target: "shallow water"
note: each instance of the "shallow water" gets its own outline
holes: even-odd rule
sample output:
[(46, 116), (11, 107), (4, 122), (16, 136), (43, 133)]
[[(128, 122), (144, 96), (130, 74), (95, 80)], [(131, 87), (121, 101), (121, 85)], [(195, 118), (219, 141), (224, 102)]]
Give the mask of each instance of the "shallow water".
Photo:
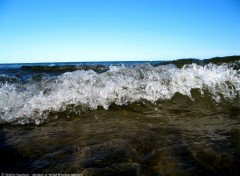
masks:
[(171, 109), (166, 110), (153, 108), (143, 112), (139, 112), (126, 108), (114, 107), (109, 110), (100, 109), (86, 113), (80, 117), (76, 117), (69, 119), (63, 119), (39, 126), (2, 126), (0, 131), (1, 137), (1, 163), (0, 168), (1, 172), (34, 173), (80, 173), (84, 175), (226, 175), (238, 175), (240, 172), (239, 166), (240, 162), (240, 128), (239, 124), (240, 120), (240, 114), (236, 114), (232, 116), (228, 113), (206, 114), (195, 112), (189, 110)]

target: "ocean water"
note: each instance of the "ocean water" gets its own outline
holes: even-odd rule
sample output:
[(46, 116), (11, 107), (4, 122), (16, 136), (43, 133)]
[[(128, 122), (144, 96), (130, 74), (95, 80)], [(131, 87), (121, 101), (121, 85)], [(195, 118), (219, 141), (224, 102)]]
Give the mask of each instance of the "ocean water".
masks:
[(0, 64), (0, 173), (71, 174), (90, 175), (239, 175), (240, 169), (240, 56), (216, 58), (203, 60), (191, 59), (171, 61), (137, 62), (100, 62), (66, 63), (12, 64)]

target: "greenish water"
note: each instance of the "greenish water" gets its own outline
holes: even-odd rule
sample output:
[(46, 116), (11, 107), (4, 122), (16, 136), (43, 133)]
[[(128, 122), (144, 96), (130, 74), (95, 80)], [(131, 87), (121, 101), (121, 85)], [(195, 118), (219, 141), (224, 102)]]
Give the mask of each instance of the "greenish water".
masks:
[(0, 131), (1, 137), (1, 164), (0, 168), (1, 172), (34, 173), (80, 173), (84, 175), (238, 175), (240, 171), (239, 167), (240, 163), (240, 130), (239, 126), (240, 118), (240, 114), (231, 115), (230, 111), (226, 113), (200, 113), (199, 111), (179, 108), (161, 109), (162, 107), (146, 108), (146, 105), (135, 105), (130, 108), (114, 107), (107, 111), (103, 109), (88, 112), (79, 117), (74, 117), (70, 119), (62, 119), (38, 126), (2, 126)]

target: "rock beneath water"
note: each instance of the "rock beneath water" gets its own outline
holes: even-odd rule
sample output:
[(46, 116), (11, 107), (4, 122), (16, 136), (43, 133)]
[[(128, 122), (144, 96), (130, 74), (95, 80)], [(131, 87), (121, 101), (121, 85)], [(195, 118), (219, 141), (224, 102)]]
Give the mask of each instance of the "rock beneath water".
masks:
[(140, 164), (136, 163), (117, 163), (110, 165), (110, 166), (98, 168), (91, 168), (83, 169), (85, 170), (81, 173), (85, 176), (93, 176), (91, 175), (98, 176), (103, 176), (101, 175), (108, 176), (113, 176), (111, 175), (117, 176), (128, 175), (135, 176), (140, 174)]

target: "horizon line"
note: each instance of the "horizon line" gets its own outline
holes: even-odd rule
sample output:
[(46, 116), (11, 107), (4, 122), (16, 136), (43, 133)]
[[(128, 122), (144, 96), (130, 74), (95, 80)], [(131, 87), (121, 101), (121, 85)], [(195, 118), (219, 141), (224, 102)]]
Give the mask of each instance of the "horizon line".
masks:
[(55, 61), (43, 62), (18, 62), (0, 63), (1, 64), (35, 64), (52, 63), (79, 63), (98, 62), (159, 62), (163, 61), (163, 62), (179, 60), (185, 60), (189, 59), (200, 60), (204, 60), (217, 58), (234, 57), (240, 57), (240, 53), (239, 55), (235, 55), (217, 56), (205, 58), (187, 57), (180, 58), (174, 59), (144, 59), (140, 60), (134, 59), (125, 60), (127, 59), (119, 60), (106, 60), (108, 59), (102, 60), (91, 60), (73, 61), (61, 61), (53, 62)]

